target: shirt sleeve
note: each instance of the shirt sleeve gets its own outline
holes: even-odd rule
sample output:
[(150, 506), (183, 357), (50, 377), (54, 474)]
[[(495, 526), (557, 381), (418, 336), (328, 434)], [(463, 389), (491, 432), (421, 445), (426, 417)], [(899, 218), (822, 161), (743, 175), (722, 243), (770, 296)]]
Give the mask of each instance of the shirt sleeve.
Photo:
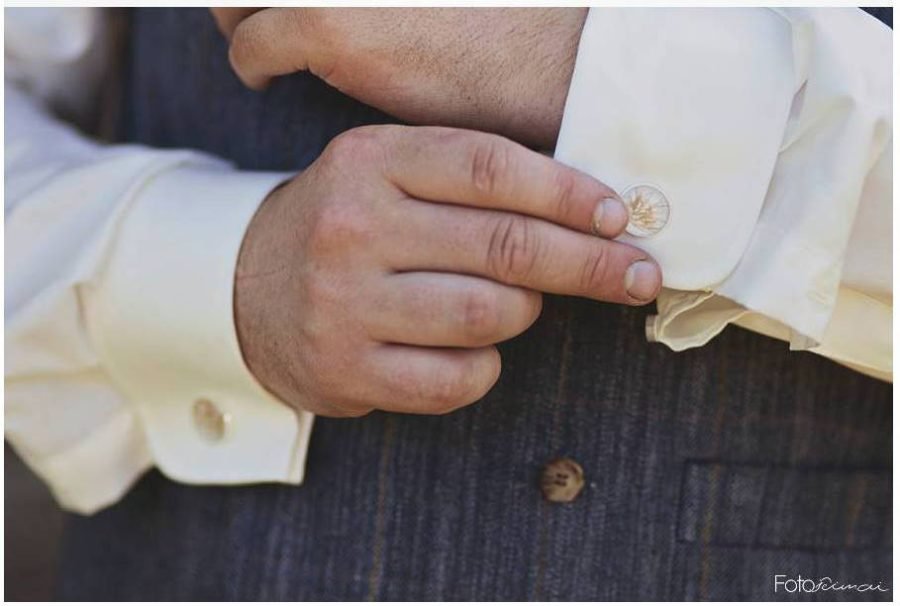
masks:
[[(130, 145), (102, 146), (52, 117), (41, 100), (52, 102), (52, 95), (41, 95), (28, 76), (42, 61), (17, 62), (13, 78), (7, 77), (5, 103), (5, 436), (29, 466), (47, 482), (61, 506), (89, 514), (119, 499), (140, 474), (154, 465), (171, 478), (190, 483), (234, 484), (267, 481), (301, 483), (312, 414), (297, 413), (268, 393), (254, 378), (242, 359), (233, 318), (234, 269), (243, 235), (261, 200), (289, 174), (237, 171), (218, 159), (189, 151), (165, 151)], [(72, 72), (92, 44), (86, 43), (63, 58)], [(45, 23), (29, 39), (32, 44), (48, 43), (39, 32), (55, 31)], [(17, 56), (7, 34), (6, 56)], [(52, 53), (43, 55), (51, 64), (61, 59)]]
[(791, 349), (810, 350), (877, 377), (889, 380), (892, 366), (891, 169), (891, 30), (858, 9), (591, 9), (583, 31), (555, 157), (592, 174), (623, 193), (639, 228), (648, 213), (657, 213), (651, 229), (631, 229), (621, 239), (651, 253), (662, 266), (665, 287), (657, 302), (658, 315), (648, 318), (647, 337), (677, 350), (702, 346), (731, 323), (789, 341)]

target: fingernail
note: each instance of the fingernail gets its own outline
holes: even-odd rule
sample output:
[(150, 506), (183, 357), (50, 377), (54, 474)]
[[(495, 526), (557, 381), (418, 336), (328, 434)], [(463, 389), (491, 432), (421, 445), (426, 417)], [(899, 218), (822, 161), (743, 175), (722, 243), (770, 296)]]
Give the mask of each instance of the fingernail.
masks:
[(605, 198), (598, 203), (592, 216), (591, 229), (593, 234), (599, 236), (606, 236), (617, 235), (625, 226), (628, 220), (628, 213), (623, 203), (619, 200), (615, 198)]
[(630, 296), (641, 301), (648, 301), (654, 298), (658, 291), (660, 280), (660, 274), (656, 265), (646, 260), (639, 260), (630, 265), (625, 274), (625, 289)]

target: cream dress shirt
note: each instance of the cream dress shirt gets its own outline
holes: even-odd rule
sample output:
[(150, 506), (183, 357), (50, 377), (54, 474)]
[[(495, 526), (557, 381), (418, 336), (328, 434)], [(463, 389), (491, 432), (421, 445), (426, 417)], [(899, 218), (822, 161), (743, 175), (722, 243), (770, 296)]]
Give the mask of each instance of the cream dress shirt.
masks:
[[(152, 465), (174, 480), (196, 484), (301, 483), (313, 415), (295, 413), (260, 386), (242, 361), (233, 321), (232, 298), (234, 266), (244, 231), (259, 203), (287, 174), (238, 171), (222, 161), (196, 152), (94, 143), (51, 115), (51, 111), (79, 112), (106, 71), (107, 15), (99, 9), (7, 9), (5, 36), (5, 323), (5, 437), (67, 509), (88, 514), (114, 502)], [(655, 224), (622, 238), (651, 252), (662, 265), (666, 287), (648, 324), (648, 338), (679, 350), (704, 344), (730, 323), (771, 335), (881, 378), (891, 377), (891, 39), (889, 29), (856, 9), (591, 9), (584, 29), (556, 155), (622, 191), (645, 192)]]

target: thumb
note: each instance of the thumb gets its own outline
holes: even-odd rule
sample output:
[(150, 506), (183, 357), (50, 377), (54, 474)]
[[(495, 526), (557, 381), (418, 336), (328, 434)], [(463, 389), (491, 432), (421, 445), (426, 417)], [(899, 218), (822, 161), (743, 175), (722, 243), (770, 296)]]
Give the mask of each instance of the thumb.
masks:
[(296, 12), (305, 9), (288, 9), (272, 8), (256, 12), (240, 22), (234, 30), (229, 51), (229, 60), (233, 69), (244, 84), (253, 89), (260, 90), (266, 87), (273, 77), (308, 69), (311, 52), (315, 50), (314, 41), (317, 37), (305, 31), (305, 19), (298, 19)]

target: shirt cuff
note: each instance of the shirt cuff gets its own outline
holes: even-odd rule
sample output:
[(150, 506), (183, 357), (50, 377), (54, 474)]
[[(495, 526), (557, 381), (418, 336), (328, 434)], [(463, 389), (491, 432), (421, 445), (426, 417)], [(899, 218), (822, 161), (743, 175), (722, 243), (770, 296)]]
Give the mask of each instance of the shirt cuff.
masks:
[[(649, 319), (647, 335), (677, 350), (703, 345), (730, 323), (755, 326), (746, 320), (751, 314), (783, 327), (793, 349), (822, 350), (837, 302), (843, 262), (866, 174), (883, 143), (890, 110), (880, 106), (890, 96), (881, 86), (885, 37), (853, 11), (745, 9), (601, 9), (591, 9), (583, 30), (555, 157), (602, 180), (622, 194), (628, 204), (633, 186), (643, 185), (654, 228), (619, 238), (650, 253), (662, 267), (664, 290), (658, 299), (659, 317)], [(633, 223), (648, 210), (634, 205)], [(839, 357), (832, 347), (829, 357)]]
[(665, 287), (683, 290), (705, 289), (723, 279), (737, 263), (750, 238), (774, 168), (793, 96), (794, 80), (791, 63), (791, 31), (783, 19), (771, 11), (755, 9), (602, 9), (591, 9), (584, 26), (555, 154), (555, 158), (593, 175), (621, 193), (636, 185), (650, 185), (662, 192), (669, 204), (668, 221), (658, 232), (645, 238), (624, 234), (620, 239), (649, 252), (661, 265)]
[(234, 323), (233, 303), (234, 271), (244, 233), (260, 203), (289, 174), (239, 172), (211, 163), (207, 165), (181, 165), (156, 175), (135, 195), (117, 231), (114, 253), (93, 290), (89, 326), (114, 381), (137, 409), (153, 461), (169, 478), (188, 483), (234, 484), (269, 481), (297, 484), (301, 482), (313, 414), (295, 411), (271, 395), (255, 380), (243, 360)]

